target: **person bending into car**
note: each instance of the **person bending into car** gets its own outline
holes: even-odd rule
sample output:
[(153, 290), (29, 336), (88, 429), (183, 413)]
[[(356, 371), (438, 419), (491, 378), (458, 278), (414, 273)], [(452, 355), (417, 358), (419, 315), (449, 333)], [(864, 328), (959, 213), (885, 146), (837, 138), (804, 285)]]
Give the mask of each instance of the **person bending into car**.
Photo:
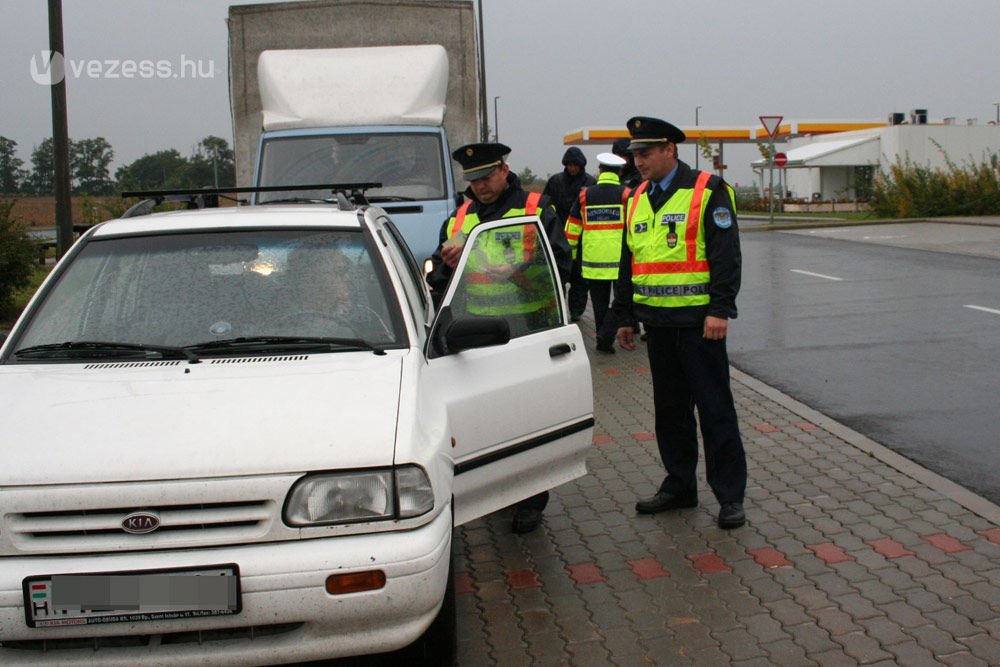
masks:
[[(562, 224), (548, 197), (525, 191), (505, 160), (512, 149), (501, 143), (474, 143), (457, 148), (451, 155), (463, 168), (463, 176), (469, 183), (465, 201), (442, 225), (439, 245), (432, 257), (433, 268), (426, 278), (438, 305), (462, 254), (463, 241), (478, 224), (521, 215), (538, 215), (554, 255), (562, 284), (568, 280), (572, 261), (569, 247)], [(552, 309), (524, 297), (524, 281), (531, 279), (517, 270), (518, 263), (530, 254), (530, 238), (490, 239), (491, 245), (510, 257), (505, 263), (488, 256), (474, 259), (482, 265), (475, 267), (485, 278), (478, 284), (469, 286), (467, 298), (469, 311), (477, 314), (520, 315), (526, 317), (531, 331), (531, 319)], [(520, 502), (516, 505), (512, 523), (513, 533), (526, 533), (535, 530), (540, 524), (549, 495), (547, 491)], [(529, 261), (524, 272), (530, 272), (533, 265)], [(533, 228), (527, 228), (525, 235), (533, 234)]]

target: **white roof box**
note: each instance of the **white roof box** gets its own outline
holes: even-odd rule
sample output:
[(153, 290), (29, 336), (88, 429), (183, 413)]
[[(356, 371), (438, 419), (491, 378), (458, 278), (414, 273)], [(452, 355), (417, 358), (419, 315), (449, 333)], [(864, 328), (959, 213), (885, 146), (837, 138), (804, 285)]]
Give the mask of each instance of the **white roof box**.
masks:
[(387, 125), (391, 124), (442, 125), (448, 82), (448, 61), (445, 49), (439, 45), (401, 46), (327, 49), (267, 50), (261, 53), (257, 67), (264, 130), (357, 125)]

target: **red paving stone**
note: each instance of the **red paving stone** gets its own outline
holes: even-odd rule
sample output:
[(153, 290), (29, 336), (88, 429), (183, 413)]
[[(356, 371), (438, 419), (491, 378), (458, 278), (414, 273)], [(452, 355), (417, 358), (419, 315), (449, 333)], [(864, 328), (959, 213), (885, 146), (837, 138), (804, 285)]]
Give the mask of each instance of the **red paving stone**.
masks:
[(606, 579), (601, 570), (596, 564), (591, 562), (574, 565), (567, 565), (566, 567), (575, 583), (579, 585), (585, 585), (599, 583), (606, 583)]
[(630, 561), (626, 562), (631, 568), (633, 573), (641, 580), (647, 580), (670, 575), (657, 560), (650, 558)]
[(638, 367), (634, 369), (635, 372), (641, 374), (650, 374), (651, 370), (647, 367)]
[(1000, 544), (1000, 528), (994, 528), (986, 530), (980, 531), (979, 530), (979, 534), (983, 535), (986, 539), (993, 543)]
[(606, 445), (611, 444), (615, 442), (614, 438), (608, 435), (594, 435), (592, 441), (593, 445)]
[(819, 430), (818, 426), (810, 422), (806, 421), (797, 421), (792, 423), (792, 425), (804, 431), (812, 431)]
[(537, 572), (531, 569), (522, 569), (507, 571), (505, 573), (508, 585), (513, 589), (540, 588), (542, 585), (538, 578)]
[(818, 558), (829, 564), (853, 561), (856, 559), (848, 554), (840, 547), (832, 543), (823, 543), (814, 545), (806, 545), (809, 550), (813, 551)]
[(692, 563), (695, 569), (704, 574), (709, 574), (731, 572), (732, 570), (721, 557), (714, 553), (707, 552), (705, 553), (689, 555), (687, 557)]
[(758, 564), (765, 568), (774, 568), (788, 566), (793, 566), (792, 562), (788, 560), (782, 552), (771, 547), (760, 549), (747, 551), (752, 556)]
[(947, 553), (953, 553), (970, 550), (972, 548), (965, 545), (955, 538), (944, 533), (931, 535), (920, 537), (937, 548)]
[(760, 432), (765, 433), (771, 433), (778, 432), (781, 430), (779, 428), (771, 424), (765, 423), (759, 423), (757, 424), (752, 424), (752, 428)]
[(457, 594), (462, 595), (475, 593), (475, 586), (474, 581), (468, 573), (459, 573), (455, 575), (455, 589)]
[(650, 441), (655, 440), (655, 434), (648, 432), (638, 432), (631, 434), (634, 439), (638, 441)]
[(603, 374), (610, 376), (615, 376), (620, 374), (620, 370), (619, 370), (615, 368), (607, 368), (603, 369)]
[(889, 538), (883, 538), (876, 540), (866, 541), (874, 550), (887, 559), (892, 559), (902, 557), (915, 555), (912, 551), (907, 550), (903, 545)]

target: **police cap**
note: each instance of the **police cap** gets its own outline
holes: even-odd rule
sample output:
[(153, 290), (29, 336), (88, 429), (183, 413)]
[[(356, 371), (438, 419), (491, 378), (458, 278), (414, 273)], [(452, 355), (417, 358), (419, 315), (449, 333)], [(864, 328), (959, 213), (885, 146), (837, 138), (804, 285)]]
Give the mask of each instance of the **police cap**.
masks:
[(628, 148), (631, 140), (625, 136), (614, 141), (612, 145), (612, 153), (616, 155), (624, 157), (628, 154)]
[(511, 148), (501, 143), (474, 143), (461, 146), (453, 152), (452, 156), (463, 168), (463, 177), (468, 181), (476, 180), (487, 176), (504, 162), (502, 158), (511, 152)]
[(627, 128), (630, 134), (631, 142), (628, 147), (628, 151), (634, 151), (654, 145), (669, 142), (677, 144), (685, 141), (686, 137), (682, 131), (671, 123), (657, 118), (637, 116), (630, 118), (627, 122)]
[(612, 153), (605, 152), (597, 155), (597, 159), (600, 166), (614, 169), (618, 169), (622, 167), (626, 164), (626, 160), (619, 156)]

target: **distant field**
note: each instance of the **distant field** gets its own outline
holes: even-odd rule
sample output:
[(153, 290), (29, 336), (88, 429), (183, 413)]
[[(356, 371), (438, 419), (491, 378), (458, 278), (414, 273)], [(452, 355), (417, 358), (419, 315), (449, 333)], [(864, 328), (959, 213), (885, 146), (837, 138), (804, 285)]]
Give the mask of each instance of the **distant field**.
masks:
[[(2, 199), (12, 198), (17, 201), (12, 213), (32, 227), (52, 227), (56, 225), (54, 197), (32, 197), (0, 195)], [(74, 224), (92, 224), (111, 217), (104, 208), (103, 203), (108, 202), (117, 202), (119, 197), (72, 197), (71, 201), (72, 211), (72, 219)], [(89, 219), (85, 211), (89, 207), (93, 213), (89, 216), (97, 219)], [(90, 205), (85, 205), (84, 201), (89, 201)]]

